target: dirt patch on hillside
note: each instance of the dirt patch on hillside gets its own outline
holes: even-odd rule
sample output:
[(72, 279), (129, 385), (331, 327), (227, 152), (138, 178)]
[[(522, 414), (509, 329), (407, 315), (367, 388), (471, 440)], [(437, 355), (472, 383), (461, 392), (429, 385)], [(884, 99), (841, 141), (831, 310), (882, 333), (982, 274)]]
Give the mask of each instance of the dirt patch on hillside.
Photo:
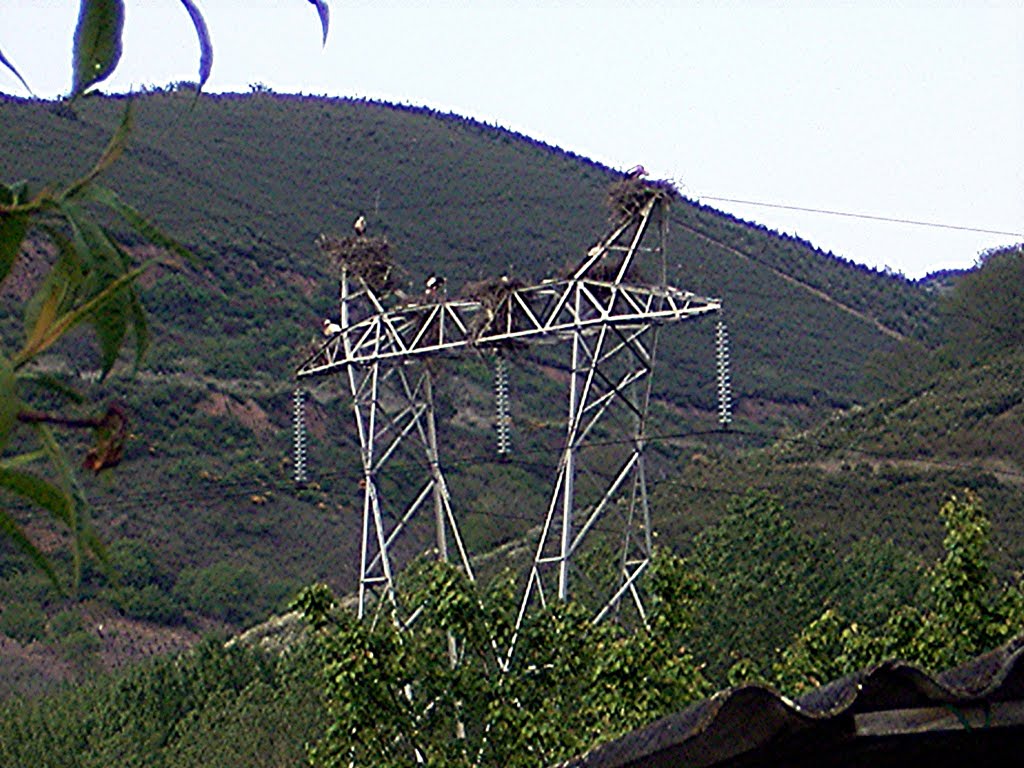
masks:
[(197, 406), (200, 411), (211, 416), (232, 418), (257, 434), (263, 436), (276, 431), (264, 409), (251, 398), (240, 400), (226, 394), (217, 392), (212, 394)]

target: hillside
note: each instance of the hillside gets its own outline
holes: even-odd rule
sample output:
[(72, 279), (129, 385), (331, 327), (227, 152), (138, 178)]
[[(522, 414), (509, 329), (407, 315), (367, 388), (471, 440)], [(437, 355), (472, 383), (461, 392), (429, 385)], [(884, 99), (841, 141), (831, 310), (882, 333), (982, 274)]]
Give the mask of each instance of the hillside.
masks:
[[(453, 294), (467, 281), (507, 273), (524, 280), (540, 280), (579, 258), (609, 225), (603, 197), (614, 172), (563, 150), (457, 116), (383, 104), (269, 94), (194, 97), (172, 89), (136, 98), (136, 129), (131, 147), (108, 183), (195, 252), (198, 266), (167, 265), (146, 276), (142, 285), (156, 340), (142, 372), (94, 385), (95, 354), (79, 341), (49, 357), (48, 369), (64, 372), (99, 398), (127, 401), (134, 418), (125, 460), (113, 476), (88, 483), (98, 525), (106, 537), (133, 542), (114, 554), (119, 570), (135, 574), (123, 593), (112, 594), (101, 573), (86, 578), (91, 614), (194, 630), (245, 624), (281, 602), (298, 584), (325, 579), (341, 592), (353, 585), (360, 494), (349, 401), (338, 381), (325, 381), (312, 390), (309, 410), (312, 485), (297, 490), (290, 481), (292, 371), (336, 303), (336, 281), (312, 244), (318, 233), (346, 233), (360, 211), (393, 244), (405, 288), (417, 292), (431, 271), (446, 275)], [(674, 205), (669, 236), (669, 282), (723, 300), (731, 337), (736, 428), (731, 436), (714, 433), (713, 325), (699, 322), (663, 334), (652, 421), (652, 478), (677, 480), (694, 491), (663, 504), (658, 523), (669, 541), (684, 542), (701, 520), (714, 519), (709, 487), (723, 499), (756, 481), (744, 452), (786, 430), (805, 429), (836, 408), (869, 404), (864, 362), (893, 352), (908, 338), (934, 344), (938, 329), (937, 295), (909, 281), (854, 265), (805, 243), (685, 200)], [(439, 386), (445, 465), (473, 552), (515, 542), (538, 522), (563, 428), (562, 362), (526, 352), (515, 359), (512, 379), (517, 453), (498, 466), (490, 434), (493, 407), (487, 361), (472, 359), (445, 367)], [(104, 96), (68, 108), (42, 102), (0, 98), (0, 178), (38, 183), (84, 172), (115, 126), (126, 101)], [(45, 594), (45, 588), (2, 549), (4, 605)], [(5, 310), (26, 300), (25, 288), (47, 257), (42, 249), (30, 254), (1, 296)], [(5, 311), (0, 323), (5, 338), (16, 338), (18, 317)], [(45, 622), (62, 609), (44, 596)], [(67, 643), (84, 642), (72, 621)], [(28, 616), (17, 627), (39, 627), (39, 616)], [(699, 515), (676, 513), (691, 499)], [(807, 476), (807, 459), (790, 476)]]
[[(202, 263), (201, 273), (157, 274), (146, 296), (162, 339), (149, 364), (157, 370), (198, 370), (221, 378), (287, 378), (296, 353), (333, 303), (334, 284), (326, 264), (318, 263), (312, 242), (319, 232), (345, 233), (360, 211), (367, 215), (371, 233), (388, 236), (408, 287), (418, 290), (431, 271), (445, 274), (455, 292), (466, 282), (506, 272), (525, 280), (540, 280), (573, 262), (607, 227), (604, 193), (613, 175), (608, 168), (506, 131), (449, 115), (374, 103), (262, 94), (201, 97), (192, 109), (190, 92), (149, 93), (135, 100), (137, 128), (130, 151), (112, 173), (111, 186), (196, 252)], [(860, 361), (904, 335), (926, 337), (935, 325), (933, 296), (905, 280), (861, 267), (699, 205), (677, 204), (669, 244), (669, 279), (674, 285), (725, 300), (734, 342), (736, 387), (741, 395), (807, 405), (849, 404), (860, 399)], [(0, 165), (5, 177), (39, 183), (83, 171), (102, 146), (124, 108), (124, 99), (95, 98), (76, 106), (74, 116), (49, 104), (10, 100), (0, 103)], [(706, 378), (662, 383), (675, 401), (707, 405)], [(701, 370), (704, 332), (679, 344), (670, 360)]]
[(691, 452), (687, 466), (657, 490), (658, 527), (675, 542), (686, 542), (723, 515), (733, 495), (740, 489), (765, 490), (780, 499), (804, 527), (844, 551), (858, 542), (888, 541), (923, 558), (934, 557), (942, 546), (934, 515), (941, 500), (968, 487), (977, 491), (992, 522), (995, 559), (1003, 573), (1017, 573), (1024, 553), (1024, 529), (1019, 512), (1024, 506), (1024, 395), (1020, 383), (1024, 377), (1024, 353), (997, 354), (972, 366), (941, 368), (913, 391), (840, 412), (805, 431), (779, 434), (770, 447), (741, 454), (729, 454), (713, 444)]

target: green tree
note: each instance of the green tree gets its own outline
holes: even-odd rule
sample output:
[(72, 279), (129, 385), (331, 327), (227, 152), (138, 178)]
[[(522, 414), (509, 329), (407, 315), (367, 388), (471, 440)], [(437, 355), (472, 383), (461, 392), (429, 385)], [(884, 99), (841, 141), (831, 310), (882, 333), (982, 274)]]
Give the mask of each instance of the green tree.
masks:
[(707, 608), (692, 635), (695, 652), (708, 664), (709, 674), (717, 683), (739, 682), (746, 678), (761, 678), (769, 673), (768, 666), (777, 648), (784, 647), (793, 635), (816, 615), (827, 598), (835, 589), (836, 561), (834, 553), (818, 540), (800, 532), (777, 501), (764, 493), (751, 493), (734, 501), (723, 519), (697, 537), (692, 558), (693, 567), (708, 581), (710, 592)]
[(328, 723), (325, 735), (310, 752), (314, 763), (321, 766), (363, 765), (386, 766), (440, 765), (530, 766), (551, 763), (669, 713), (710, 691), (696, 662), (675, 640), (688, 630), (701, 588), (684, 563), (661, 555), (655, 565), (654, 599), (647, 626), (627, 628), (608, 622), (594, 624), (591, 613), (576, 603), (559, 603), (529, 612), (516, 632), (517, 596), (511, 579), (499, 579), (486, 590), (468, 580), (458, 569), (443, 563), (422, 561), (402, 575), (398, 598), (415, 620), (399, 622), (387, 603), (378, 604), (379, 614), (362, 621), (349, 609), (335, 612), (333, 626), (323, 625), (324, 596), (301, 600), (318, 626)]
[(978, 268), (961, 276), (942, 303), (946, 340), (945, 353), (951, 359), (961, 363), (974, 364), (1004, 352), (1019, 350), (1024, 346), (1024, 250), (1019, 246), (987, 252), (980, 258)]
[(951, 497), (938, 512), (945, 527), (944, 556), (928, 571), (921, 600), (896, 606), (881, 622), (851, 621), (832, 608), (807, 625), (780, 655), (774, 666), (774, 679), (785, 690), (796, 693), (888, 659), (901, 659), (938, 672), (994, 647), (1024, 630), (1024, 597), (1018, 584), (999, 584), (991, 573), (989, 555), (989, 525), (978, 498), (969, 490)]

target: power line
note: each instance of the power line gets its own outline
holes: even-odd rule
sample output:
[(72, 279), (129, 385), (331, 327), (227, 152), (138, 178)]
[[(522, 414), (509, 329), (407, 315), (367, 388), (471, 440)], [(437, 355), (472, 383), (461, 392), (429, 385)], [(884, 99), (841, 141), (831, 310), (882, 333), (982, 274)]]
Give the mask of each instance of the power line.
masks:
[(722, 197), (703, 196), (697, 199), (721, 202), (727, 202), (748, 205), (806, 212), (903, 224), (918, 226), (1010, 236), (1024, 238), (1024, 233), (980, 228), (967, 226), (900, 218), (825, 209), (806, 207)]

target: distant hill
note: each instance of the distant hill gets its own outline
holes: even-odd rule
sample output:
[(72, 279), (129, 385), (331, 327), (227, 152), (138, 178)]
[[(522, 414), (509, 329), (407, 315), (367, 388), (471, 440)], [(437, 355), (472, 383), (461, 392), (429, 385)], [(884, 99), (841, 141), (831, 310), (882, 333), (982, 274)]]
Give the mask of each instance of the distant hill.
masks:
[(939, 531), (933, 520), (940, 501), (969, 487), (978, 493), (992, 522), (995, 557), (1004, 573), (1017, 573), (1024, 550), (1024, 532), (1019, 513), (1024, 503), (1024, 338), (1020, 318), (1024, 316), (1024, 254), (1015, 247), (989, 252), (978, 268), (960, 274), (942, 292), (945, 329), (941, 345), (932, 352), (910, 341), (890, 357), (877, 360), (878, 377), (888, 383), (888, 395), (867, 405), (857, 405), (804, 431), (778, 433), (771, 447), (734, 455), (691, 448), (690, 462), (658, 492), (665, 516), (659, 523), (675, 541), (685, 542), (718, 516), (737, 487), (757, 488), (775, 493), (804, 524), (844, 548), (858, 541), (891, 540), (903, 548), (932, 558), (939, 550)]
[[(574, 262), (608, 227), (603, 195), (615, 172), (576, 155), (479, 122), (426, 110), (368, 102), (268, 94), (201, 96), (170, 91), (135, 98), (137, 128), (129, 151), (113, 171), (110, 185), (196, 252), (203, 266), (200, 272), (159, 273), (147, 287), (160, 339), (150, 363), (155, 370), (199, 372), (223, 378), (287, 379), (296, 353), (334, 303), (334, 280), (311, 246), (318, 232), (346, 233), (360, 211), (366, 215), (372, 233), (389, 237), (408, 285), (417, 289), (432, 271), (442, 272), (456, 292), (463, 283), (508, 271), (525, 280), (539, 280)], [(934, 296), (904, 278), (860, 267), (794, 239), (686, 200), (675, 208), (669, 247), (669, 281), (681, 287), (725, 300), (736, 359), (737, 395), (810, 406), (847, 405), (860, 400), (860, 362), (903, 336), (927, 338), (935, 326)], [(83, 172), (102, 147), (125, 107), (125, 99), (96, 97), (69, 109), (44, 102), (7, 99), (0, 103), (0, 166), (5, 177), (38, 183)], [(668, 361), (704, 373), (711, 334), (698, 332), (667, 351)], [(708, 405), (708, 374), (660, 384), (675, 401)]]
[[(393, 245), (404, 288), (416, 292), (432, 271), (445, 275), (454, 294), (468, 281), (506, 273), (529, 282), (554, 274), (580, 258), (609, 226), (604, 197), (617, 172), (564, 150), (456, 115), (371, 102), (271, 94), (199, 96), (172, 88), (137, 96), (132, 144), (107, 183), (195, 252), (199, 263), (154, 269), (142, 282), (155, 342), (142, 372), (95, 386), (89, 378), (96, 356), (79, 341), (49, 357), (48, 368), (64, 371), (100, 398), (123, 398), (133, 412), (132, 439), (114, 478), (89, 482), (98, 523), (108, 537), (144, 542), (151, 548), (120, 555), (164, 585), (157, 591), (120, 598), (121, 611), (203, 626), (203, 622), (243, 623), (247, 620), (213, 598), (228, 593), (251, 613), (277, 606), (295, 585), (324, 579), (343, 592), (355, 582), (359, 487), (350, 405), (339, 381), (323, 381), (312, 390), (308, 414), (313, 485), (298, 490), (290, 481), (292, 371), (336, 306), (337, 280), (312, 244), (321, 232), (346, 234), (359, 213)], [(651, 477), (661, 481), (659, 527), (678, 543), (715, 513), (711, 502), (757, 484), (757, 462), (779, 462), (801, 477), (819, 457), (746, 452), (809, 428), (839, 408), (873, 409), (865, 363), (896, 353), (909, 338), (927, 350), (939, 340), (938, 294), (927, 285), (853, 264), (809, 244), (684, 199), (673, 206), (668, 247), (668, 280), (681, 288), (723, 299), (731, 339), (736, 428), (731, 436), (715, 431), (713, 324), (682, 324), (663, 333), (652, 417)], [(487, 361), (474, 358), (446, 367), (439, 388), (446, 467), (473, 552), (515, 542), (536, 524), (553, 470), (553, 452), (564, 430), (560, 362), (523, 353), (512, 372), (518, 455), (497, 467), (489, 428), (493, 406)], [(38, 184), (83, 173), (101, 150), (127, 104), (125, 98), (95, 97), (69, 106), (0, 96), (0, 179)], [(8, 339), (18, 334), (16, 307), (47, 253), (34, 249), (1, 295), (0, 328)], [(42, 589), (0, 549), (0, 601)], [(92, 574), (89, 598), (109, 607), (111, 598), (100, 575)], [(811, 524), (830, 528), (827, 518), (811, 516)], [(141, 255), (149, 247), (127, 237)]]

